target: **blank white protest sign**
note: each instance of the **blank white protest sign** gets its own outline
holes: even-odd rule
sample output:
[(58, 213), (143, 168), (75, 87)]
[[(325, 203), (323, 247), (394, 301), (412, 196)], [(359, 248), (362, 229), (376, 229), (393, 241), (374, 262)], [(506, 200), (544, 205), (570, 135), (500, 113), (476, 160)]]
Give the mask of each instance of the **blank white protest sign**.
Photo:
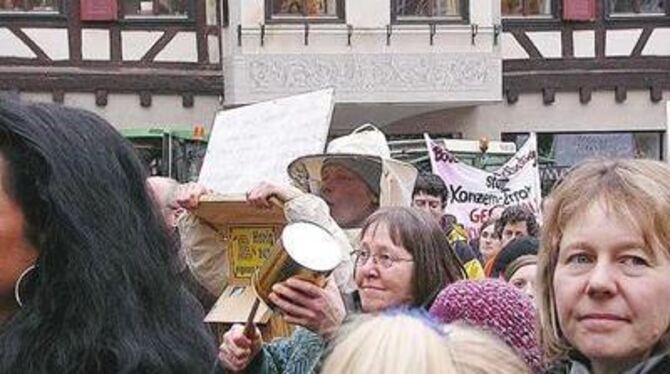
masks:
[(220, 112), (216, 116), (198, 181), (219, 194), (236, 194), (245, 193), (261, 181), (286, 184), (291, 182), (286, 171), (289, 163), (298, 157), (310, 154), (318, 154), (324, 151), (333, 110), (334, 102), (333, 89), (326, 89), (250, 105)]

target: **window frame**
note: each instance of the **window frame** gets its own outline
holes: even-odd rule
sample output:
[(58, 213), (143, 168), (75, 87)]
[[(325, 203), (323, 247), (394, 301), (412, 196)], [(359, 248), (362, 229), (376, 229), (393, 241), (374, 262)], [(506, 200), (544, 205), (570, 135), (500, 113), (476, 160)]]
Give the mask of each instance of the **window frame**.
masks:
[[(314, 24), (342, 24), (346, 23), (346, 19), (345, 0), (335, 0), (337, 8), (335, 17), (313, 16), (284, 16), (278, 17), (273, 14), (273, 3), (281, 0), (264, 0), (265, 10), (265, 22), (268, 24), (303, 24), (307, 23)], [(308, 0), (298, 0), (303, 2)]]
[[(461, 12), (460, 17), (443, 17), (425, 16), (407, 17), (399, 16), (396, 12), (396, 7), (398, 0), (390, 0), (390, 18), (392, 24), (406, 25), (419, 24), (469, 24), (470, 12), (469, 10), (470, 0), (459, 0)], [(479, 0), (471, 0), (474, 1), (481, 1)]]
[[(136, 16), (132, 15), (129, 17), (125, 13), (124, 0), (116, 0), (118, 7), (117, 22), (120, 24), (149, 24), (153, 25), (160, 24), (195, 24), (195, 0), (184, 0), (187, 2), (186, 7), (186, 16), (154, 15), (148, 15), (150, 16), (142, 15)], [(160, 0), (151, 0), (155, 5)]]
[(562, 5), (562, 1), (568, 1), (566, 0), (546, 0), (550, 2), (550, 13), (546, 15), (539, 15), (527, 14), (529, 6), (528, 5), (531, 0), (521, 0), (523, 5), (522, 6), (524, 14), (520, 15), (507, 15), (503, 14), (501, 9), (501, 19), (506, 22), (509, 21), (515, 22), (514, 21), (524, 22), (531, 21), (550, 21), (559, 19), (560, 11), (560, 5)]
[[(663, 12), (659, 13), (614, 13), (609, 0), (604, 0), (604, 7), (603, 7), (606, 20), (613, 21), (640, 20), (644, 20), (665, 19), (670, 17), (670, 0), (663, 0), (662, 3), (663, 8)], [(639, 0), (632, 0), (637, 1)]]
[[(66, 19), (67, 7), (67, 0), (54, 0), (56, 9), (55, 11), (26, 11), (28, 10), (16, 11), (0, 10), (0, 18), (5, 19), (59, 19), (63, 20)], [(29, 2), (33, 3), (33, 0), (22, 0), (23, 3)]]

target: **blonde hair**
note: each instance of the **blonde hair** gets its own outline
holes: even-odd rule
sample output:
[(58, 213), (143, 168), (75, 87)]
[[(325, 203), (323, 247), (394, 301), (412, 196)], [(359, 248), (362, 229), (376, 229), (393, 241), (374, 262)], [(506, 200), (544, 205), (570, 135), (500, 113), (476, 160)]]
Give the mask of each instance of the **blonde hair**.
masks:
[[(618, 160), (614, 161), (592, 160), (581, 164), (571, 171), (550, 195), (551, 203), (547, 207), (538, 257), (538, 295), (541, 329), (541, 341), (547, 362), (553, 362), (566, 359), (569, 353), (575, 350), (562, 334), (557, 315), (553, 280), (564, 228), (576, 216), (597, 203), (602, 204), (609, 213), (613, 213), (628, 223), (631, 228), (639, 229), (645, 242), (645, 249), (655, 256), (670, 256), (670, 220), (666, 219), (670, 216), (670, 166), (657, 161), (645, 160)], [(662, 339), (668, 339), (668, 330)]]
[(362, 315), (344, 327), (325, 361), (322, 373), (327, 374), (345, 373), (352, 374), (403, 373), (445, 373), (465, 374), (478, 373), (507, 374), (528, 373), (529, 370), (523, 361), (503, 342), (488, 333), (460, 324), (441, 326), (435, 325), (426, 319), (406, 314), (376, 316)]

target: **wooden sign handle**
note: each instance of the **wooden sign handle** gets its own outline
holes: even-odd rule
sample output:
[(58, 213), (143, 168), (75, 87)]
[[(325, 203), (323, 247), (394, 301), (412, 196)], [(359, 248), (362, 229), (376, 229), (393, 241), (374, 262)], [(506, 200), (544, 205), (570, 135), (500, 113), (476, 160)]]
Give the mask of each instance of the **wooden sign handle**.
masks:
[(243, 333), (248, 339), (254, 340), (256, 336), (255, 333), (255, 327), (254, 320), (260, 303), (260, 299), (256, 298), (253, 305), (246, 322), (245, 327)]

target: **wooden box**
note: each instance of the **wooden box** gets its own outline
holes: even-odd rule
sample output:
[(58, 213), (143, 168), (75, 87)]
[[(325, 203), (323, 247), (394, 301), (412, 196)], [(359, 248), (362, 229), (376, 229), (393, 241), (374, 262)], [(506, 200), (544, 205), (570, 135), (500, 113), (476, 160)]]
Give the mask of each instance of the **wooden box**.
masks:
[[(244, 324), (256, 298), (251, 285), (251, 276), (262, 264), (269, 255), (286, 223), (283, 210), (275, 205), (270, 209), (259, 209), (248, 204), (244, 195), (210, 195), (202, 198), (195, 214), (218, 232), (227, 244), (228, 269), (221, 269), (228, 274), (228, 285), (204, 320), (213, 325), (221, 341), (224, 333), (235, 323)], [(263, 335), (265, 342), (277, 337), (289, 336), (293, 328), (261, 302), (254, 320)]]

